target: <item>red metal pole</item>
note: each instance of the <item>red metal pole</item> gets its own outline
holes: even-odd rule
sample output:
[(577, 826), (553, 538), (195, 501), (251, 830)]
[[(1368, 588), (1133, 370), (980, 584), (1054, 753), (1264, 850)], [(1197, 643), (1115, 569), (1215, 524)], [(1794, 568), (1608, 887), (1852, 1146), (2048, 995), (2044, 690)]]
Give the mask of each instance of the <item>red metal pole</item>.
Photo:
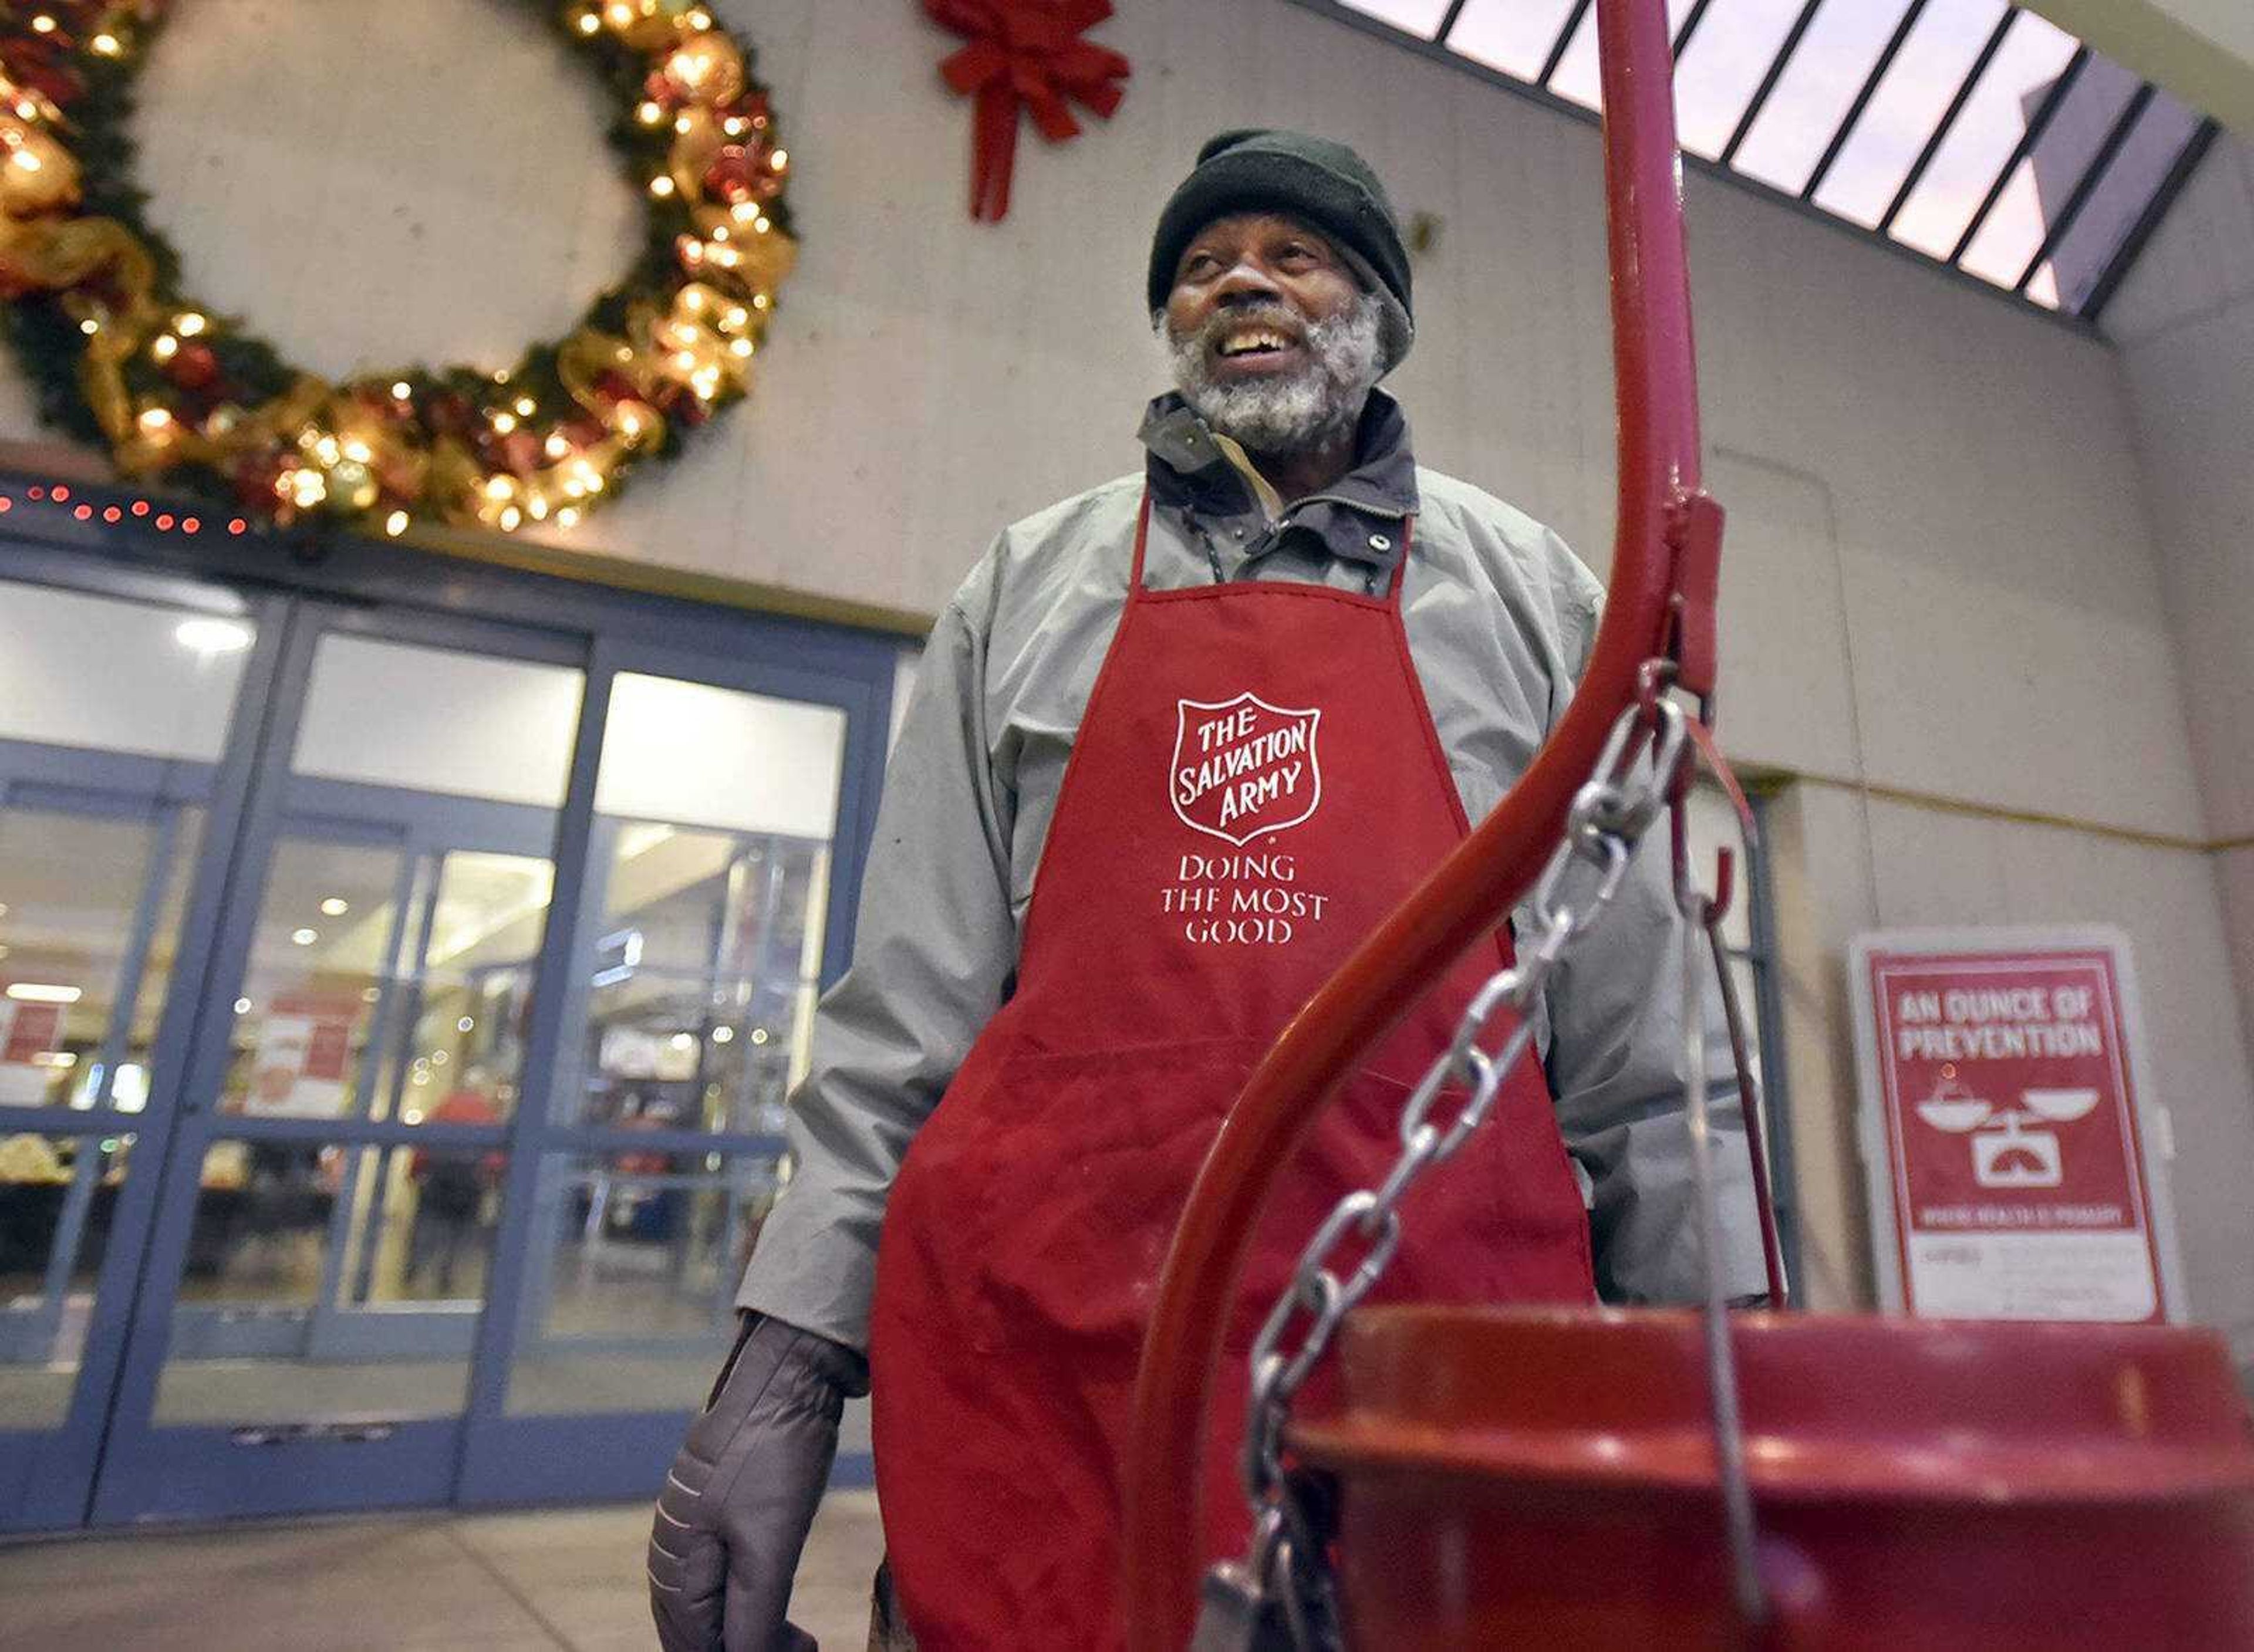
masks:
[(1699, 481), (1698, 411), (1672, 101), (1672, 60), (1663, 0), (1596, 0), (1602, 76), (1619, 452), (1615, 548), (1606, 614), (1576, 698), (1536, 760), (1506, 799), (1361, 947), (1297, 1016), (1246, 1086), (1204, 1166), (1170, 1251), (1139, 1374), (1126, 1496), (1124, 1557), (1128, 1642), (1132, 1652), (1180, 1652), (1193, 1634), (1200, 1563), (1198, 1491), (1205, 1399), (1214, 1377), (1229, 1304), (1275, 1171), (1286, 1161), (1335, 1086), (1466, 947), (1494, 929), (1530, 884), (1561, 837), (1567, 811), (1620, 713), (1637, 697), (1639, 668), (1662, 648), (1676, 570), (1669, 529)]

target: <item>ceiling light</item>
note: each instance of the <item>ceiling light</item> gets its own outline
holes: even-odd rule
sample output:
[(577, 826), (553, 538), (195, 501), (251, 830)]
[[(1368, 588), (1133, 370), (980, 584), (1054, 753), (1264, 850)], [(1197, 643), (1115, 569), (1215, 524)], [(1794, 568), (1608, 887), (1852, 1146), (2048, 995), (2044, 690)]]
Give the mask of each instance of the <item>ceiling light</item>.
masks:
[(193, 618), (183, 621), (175, 628), (176, 640), (183, 646), (206, 655), (240, 652), (250, 647), (256, 636), (252, 627), (239, 621), (211, 618)]
[(4, 995), (10, 999), (21, 1002), (66, 1004), (77, 1003), (82, 998), (82, 988), (72, 985), (19, 982), (9, 984)]
[(293, 943), (299, 946), (311, 946), (319, 940), (318, 931), (309, 928), (301, 928), (293, 932), (290, 938)]
[(341, 897), (330, 897), (321, 901), (319, 910), (325, 916), (336, 917), (345, 915), (349, 910), (349, 902)]

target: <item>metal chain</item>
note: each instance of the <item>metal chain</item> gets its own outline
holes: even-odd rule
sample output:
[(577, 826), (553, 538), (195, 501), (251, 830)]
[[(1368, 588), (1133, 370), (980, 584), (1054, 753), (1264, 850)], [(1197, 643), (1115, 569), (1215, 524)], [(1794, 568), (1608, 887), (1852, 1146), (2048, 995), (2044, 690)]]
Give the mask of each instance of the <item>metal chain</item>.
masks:
[[(1400, 1202), (1424, 1172), (1452, 1157), (1488, 1116), (1533, 1039), (1534, 1008), (1551, 976), (1616, 898), (1641, 836), (1664, 807), (1687, 749), (1686, 713), (1662, 695), (1624, 710), (1613, 728), (1591, 779), (1573, 799), (1564, 840), (1545, 868), (1530, 902), (1530, 942), (1520, 944), (1515, 962), (1487, 981), (1464, 1012), (1450, 1045), (1432, 1064), (1404, 1103), (1398, 1128), (1402, 1152), (1381, 1184), (1344, 1196), (1302, 1252), (1289, 1287), (1264, 1323), (1252, 1350), (1250, 1397), (1241, 1470), (1254, 1522), (1255, 1540), (1244, 1569), (1284, 1606), (1296, 1646), (1326, 1644), (1308, 1620), (1334, 1621), (1327, 1600), (1307, 1600), (1321, 1554), (1304, 1501), (1282, 1459), (1282, 1443), (1296, 1395), (1327, 1350), (1342, 1320), (1380, 1280), (1401, 1239)], [(1516, 1019), (1498, 1049), (1487, 1046), (1491, 1023), (1507, 1008)], [(1451, 1085), (1469, 1089), (1452, 1119), (1432, 1116)]]

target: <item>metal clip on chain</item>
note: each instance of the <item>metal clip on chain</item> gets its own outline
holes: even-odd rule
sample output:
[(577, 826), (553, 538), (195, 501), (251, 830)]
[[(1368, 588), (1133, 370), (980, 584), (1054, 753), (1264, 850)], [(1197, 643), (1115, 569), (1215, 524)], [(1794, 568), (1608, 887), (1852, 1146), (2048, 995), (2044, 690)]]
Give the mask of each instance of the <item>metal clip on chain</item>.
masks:
[[(1564, 836), (1530, 900), (1532, 934), (1512, 966), (1494, 975), (1473, 998), (1447, 1049), (1431, 1065), (1405, 1102), (1398, 1129), (1403, 1151), (1382, 1184), (1346, 1195), (1325, 1221), (1298, 1261), (1291, 1285), (1264, 1321), (1251, 1354), (1251, 1391), (1241, 1469), (1256, 1528), (1249, 1559), (1216, 1567), (1208, 1575), (1194, 1652), (1312, 1652), (1339, 1644), (1321, 1541), (1281, 1452), (1294, 1398), (1329, 1347), (1342, 1320), (1381, 1279), (1402, 1238), (1399, 1204), (1423, 1172), (1452, 1157), (1484, 1121), (1533, 1039), (1534, 1011), (1550, 976), (1617, 897), (1640, 837), (1663, 808), (1687, 748), (1687, 715), (1677, 703), (1661, 696), (1625, 710), (1614, 726), (1592, 779), (1575, 794)], [(1450, 1086), (1469, 1088), (1452, 1120), (1431, 1116)], [(1507, 1007), (1516, 1018), (1499, 1049), (1486, 1046), (1491, 1022)]]

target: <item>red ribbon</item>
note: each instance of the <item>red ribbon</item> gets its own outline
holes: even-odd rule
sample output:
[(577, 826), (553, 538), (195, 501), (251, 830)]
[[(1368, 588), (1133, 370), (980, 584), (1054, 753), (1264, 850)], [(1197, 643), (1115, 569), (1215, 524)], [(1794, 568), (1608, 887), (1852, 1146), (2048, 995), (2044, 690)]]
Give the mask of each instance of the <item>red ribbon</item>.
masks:
[(925, 11), (936, 22), (970, 42), (943, 61), (940, 73), (955, 93), (976, 97), (971, 216), (976, 220), (999, 220), (1008, 209), (1020, 108), (1029, 111), (1037, 128), (1050, 142), (1066, 142), (1082, 130), (1068, 105), (1072, 102), (1108, 118), (1121, 102), (1130, 65), (1123, 55), (1079, 38), (1082, 32), (1112, 15), (1109, 0), (922, 0)]

